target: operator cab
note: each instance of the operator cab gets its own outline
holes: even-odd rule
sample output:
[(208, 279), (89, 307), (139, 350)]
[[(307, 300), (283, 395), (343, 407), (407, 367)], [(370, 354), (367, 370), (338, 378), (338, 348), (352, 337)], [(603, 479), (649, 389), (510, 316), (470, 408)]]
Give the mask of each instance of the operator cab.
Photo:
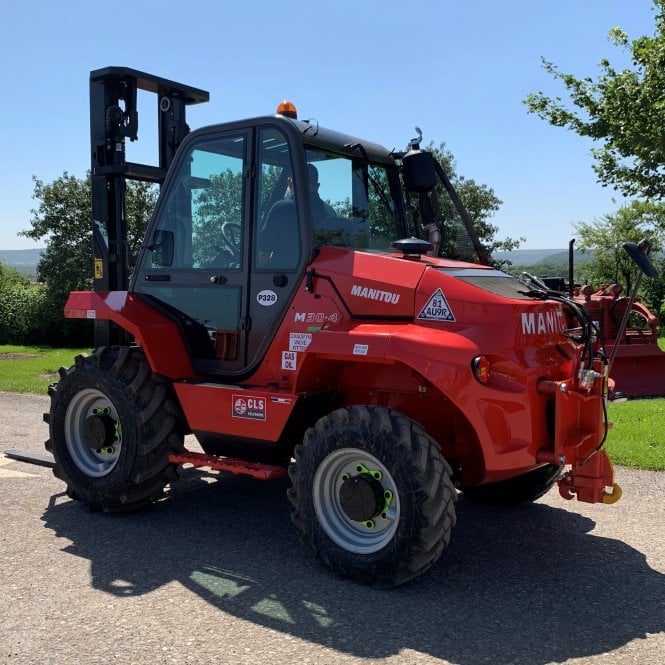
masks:
[(331, 245), (374, 251), (390, 251), (390, 242), (407, 235), (398, 169), (391, 154), (384, 148), (295, 119), (279, 115), (205, 128), (191, 133), (182, 144), (165, 181), (129, 291), (145, 296), (170, 319), (177, 321), (186, 340), (196, 373), (237, 377), (248, 374), (258, 365), (319, 247)]

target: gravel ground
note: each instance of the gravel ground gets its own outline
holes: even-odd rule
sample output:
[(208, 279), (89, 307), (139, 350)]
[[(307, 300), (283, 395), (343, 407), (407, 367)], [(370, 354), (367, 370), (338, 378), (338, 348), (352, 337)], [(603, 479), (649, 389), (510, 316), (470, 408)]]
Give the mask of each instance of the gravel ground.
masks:
[[(460, 499), (454, 540), (434, 568), (414, 584), (392, 591), (376, 591), (336, 579), (320, 568), (299, 543), (289, 519), (285, 481), (262, 482), (186, 469), (165, 500), (150, 510), (134, 515), (99, 515), (68, 499), (50, 470), (13, 461), (0, 455), (0, 580), (0, 663), (80, 664), (97, 663), (274, 663), (409, 663), (501, 664), (538, 665), (547, 663), (648, 664), (665, 661), (665, 474), (617, 469), (625, 497), (614, 507), (563, 501), (555, 490), (531, 507), (505, 511), (480, 508)], [(40, 415), (49, 407), (46, 397), (0, 393), (0, 451), (13, 447), (42, 453), (47, 431)]]

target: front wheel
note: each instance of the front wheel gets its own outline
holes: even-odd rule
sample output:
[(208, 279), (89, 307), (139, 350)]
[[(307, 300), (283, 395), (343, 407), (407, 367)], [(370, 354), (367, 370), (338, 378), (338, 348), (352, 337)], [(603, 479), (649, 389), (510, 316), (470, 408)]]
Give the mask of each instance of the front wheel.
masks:
[(289, 497), (295, 509), (292, 517), (304, 541), (311, 546), (322, 561), (338, 575), (373, 585), (387, 587), (400, 585), (422, 573), (436, 561), (449, 541), (456, 520), (454, 504), (456, 497), (449, 466), (441, 456), (437, 444), (414, 422), (395, 411), (375, 406), (356, 406), (338, 410), (320, 419), (305, 435), (304, 443), (295, 448), (295, 463), (288, 468), (292, 486)]
[(169, 454), (183, 450), (183, 417), (172, 398), (169, 384), (153, 374), (142, 351), (128, 347), (102, 347), (91, 356), (78, 356), (73, 367), (60, 369), (60, 381), (49, 389), (52, 410), (44, 417), (49, 423), (50, 436), (45, 448), (53, 454), (55, 462), (54, 474), (66, 483), (68, 495), (87, 504), (92, 508), (113, 511), (138, 509), (158, 499), (167, 483), (177, 479), (176, 465), (169, 462)]

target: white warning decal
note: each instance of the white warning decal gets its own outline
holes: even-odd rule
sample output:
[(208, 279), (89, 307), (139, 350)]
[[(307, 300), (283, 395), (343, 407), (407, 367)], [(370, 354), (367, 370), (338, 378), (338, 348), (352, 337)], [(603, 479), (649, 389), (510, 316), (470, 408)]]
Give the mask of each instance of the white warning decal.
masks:
[(284, 370), (297, 371), (297, 352), (293, 351), (282, 351), (282, 369)]
[(312, 333), (295, 333), (291, 332), (289, 340), (289, 350), (298, 352), (299, 351), (305, 351), (310, 344), (312, 340)]
[(438, 289), (430, 298), (417, 317), (417, 319), (424, 320), (451, 321), (453, 322), (456, 320), (445, 297), (440, 289)]

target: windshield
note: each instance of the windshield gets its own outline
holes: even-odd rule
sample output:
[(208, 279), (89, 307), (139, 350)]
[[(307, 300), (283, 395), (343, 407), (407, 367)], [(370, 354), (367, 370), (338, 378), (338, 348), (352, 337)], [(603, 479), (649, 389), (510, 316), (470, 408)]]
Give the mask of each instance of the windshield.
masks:
[(343, 156), (314, 149), (307, 149), (306, 154), (308, 169), (310, 204), (312, 210), (315, 242), (317, 246), (328, 245), (383, 251), (390, 251), (390, 243), (401, 237), (398, 206), (395, 199), (395, 193), (391, 185), (395, 182), (386, 166), (370, 163), (363, 159)]

